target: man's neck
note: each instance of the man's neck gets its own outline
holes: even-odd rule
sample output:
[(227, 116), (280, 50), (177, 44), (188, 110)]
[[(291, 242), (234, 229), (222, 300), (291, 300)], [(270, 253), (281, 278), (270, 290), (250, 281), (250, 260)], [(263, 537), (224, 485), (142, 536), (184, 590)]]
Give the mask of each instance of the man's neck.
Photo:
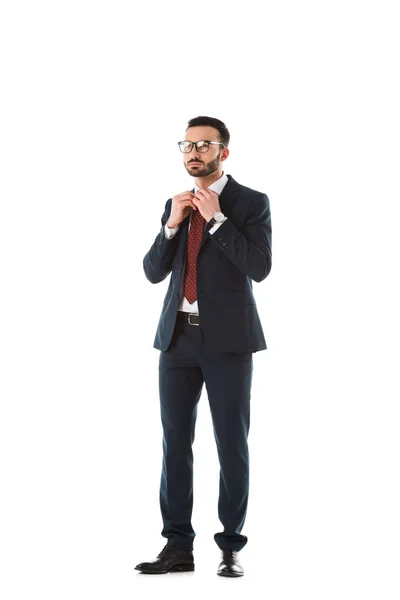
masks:
[(219, 170), (207, 176), (203, 177), (199, 177), (195, 178), (195, 185), (199, 187), (200, 188), (206, 188), (219, 179), (223, 174), (223, 170)]

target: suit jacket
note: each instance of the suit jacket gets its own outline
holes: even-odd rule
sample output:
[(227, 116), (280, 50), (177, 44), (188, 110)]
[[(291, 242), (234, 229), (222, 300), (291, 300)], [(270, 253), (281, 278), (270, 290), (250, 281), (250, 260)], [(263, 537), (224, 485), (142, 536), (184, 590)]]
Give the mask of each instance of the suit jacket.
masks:
[[(221, 210), (227, 218), (213, 235), (206, 224), (197, 259), (196, 281), (198, 306), (205, 347), (213, 351), (259, 351), (267, 348), (252, 288), (252, 281), (260, 282), (266, 278), (270, 272), (272, 263), (271, 245), (272, 241), (270, 205), (267, 195), (238, 183), (228, 174), (228, 180), (219, 197)], [(182, 221), (176, 234), (170, 240), (165, 237), (164, 227), (171, 213), (172, 197), (166, 203), (161, 220), (162, 226), (151, 247), (143, 259), (143, 266), (146, 277), (152, 283), (161, 282), (171, 273), (168, 289), (165, 296), (156, 332), (153, 347), (163, 351), (168, 349), (173, 334), (179, 303), (179, 297), (186, 258), (189, 215)]]

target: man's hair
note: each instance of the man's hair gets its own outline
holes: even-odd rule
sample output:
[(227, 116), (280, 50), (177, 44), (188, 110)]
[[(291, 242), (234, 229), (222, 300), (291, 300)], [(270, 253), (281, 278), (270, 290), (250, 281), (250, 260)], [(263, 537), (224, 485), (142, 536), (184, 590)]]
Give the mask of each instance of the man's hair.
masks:
[(223, 122), (218, 119), (210, 117), (204, 116), (199, 116), (190, 120), (189, 120), (187, 129), (191, 127), (200, 126), (210, 126), (218, 130), (219, 134), (220, 140), (224, 145), (226, 147), (228, 147), (230, 138), (230, 134), (226, 126)]

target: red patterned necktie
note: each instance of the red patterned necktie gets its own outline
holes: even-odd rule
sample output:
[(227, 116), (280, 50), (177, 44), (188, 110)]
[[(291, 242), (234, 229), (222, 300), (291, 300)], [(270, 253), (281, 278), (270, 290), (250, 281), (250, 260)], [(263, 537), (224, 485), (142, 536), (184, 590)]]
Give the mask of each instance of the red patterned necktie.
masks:
[(188, 234), (186, 266), (184, 289), (184, 294), (189, 303), (193, 303), (197, 298), (196, 277), (196, 264), (198, 252), (203, 235), (205, 220), (202, 216), (199, 210), (192, 210), (190, 229)]

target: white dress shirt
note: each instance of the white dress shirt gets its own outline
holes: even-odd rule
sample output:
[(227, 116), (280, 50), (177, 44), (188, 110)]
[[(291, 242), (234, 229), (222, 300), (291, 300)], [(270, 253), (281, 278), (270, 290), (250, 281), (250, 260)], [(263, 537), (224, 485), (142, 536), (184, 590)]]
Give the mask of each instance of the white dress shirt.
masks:
[[(197, 299), (192, 303), (189, 302), (184, 295), (184, 275), (182, 278), (180, 293), (180, 300), (178, 310), (192, 313), (199, 314)], [(211, 184), (208, 188), (220, 195), (228, 180), (227, 175), (223, 172), (222, 176), (217, 180)], [(179, 228), (179, 226), (171, 230), (165, 223), (165, 234), (166, 238), (171, 239), (175, 235)], [(214, 234), (224, 221), (217, 223), (209, 230), (209, 234)], [(194, 193), (196, 193), (199, 188), (196, 184)], [(191, 216), (190, 216), (188, 231), (190, 230)], [(185, 275), (185, 268), (183, 272)]]

